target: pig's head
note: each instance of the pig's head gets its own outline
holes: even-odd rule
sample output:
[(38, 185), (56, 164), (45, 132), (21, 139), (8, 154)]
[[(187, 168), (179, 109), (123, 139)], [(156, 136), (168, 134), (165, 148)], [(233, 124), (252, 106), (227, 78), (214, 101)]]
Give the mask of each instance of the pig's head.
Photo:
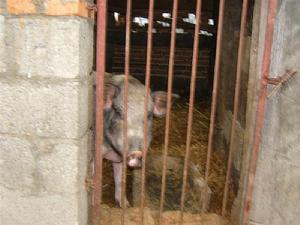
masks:
[[(140, 167), (144, 146), (144, 104), (145, 86), (135, 79), (130, 76), (128, 87), (127, 129), (128, 153), (127, 164), (131, 167)], [(121, 155), (123, 154), (124, 148), (123, 128), (125, 119), (124, 114), (124, 76), (114, 76), (114, 82), (106, 83), (105, 88), (105, 98), (104, 102), (105, 118), (104, 134), (106, 139), (112, 148)], [(146, 149), (149, 147), (152, 136), (152, 124), (153, 116), (164, 116), (166, 112), (167, 98), (167, 93), (162, 91), (155, 92), (152, 92), (148, 99), (147, 116), (147, 121), (148, 125)], [(173, 97), (178, 97), (177, 95), (173, 95)]]

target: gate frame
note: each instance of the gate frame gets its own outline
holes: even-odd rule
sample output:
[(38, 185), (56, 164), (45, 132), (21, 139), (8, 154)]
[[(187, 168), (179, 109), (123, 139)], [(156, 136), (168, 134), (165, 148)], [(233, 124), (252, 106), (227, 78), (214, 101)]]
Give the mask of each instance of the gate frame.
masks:
[[(107, 9), (107, 0), (97, 0), (97, 26), (96, 87), (96, 126), (95, 149), (94, 172), (93, 177), (94, 187), (92, 195), (92, 221), (93, 225), (100, 224), (101, 211), (102, 183), (102, 163), (103, 124), (104, 86), (106, 39)], [(245, 203), (244, 202), (242, 214), (243, 220), (242, 224), (247, 225), (249, 221), (257, 162), (265, 111), (265, 105), (267, 94), (268, 77), (271, 58), (272, 41), (274, 26), (274, 20), (276, 13), (277, 0), (269, 0), (268, 18), (267, 21), (264, 48), (264, 54), (262, 59), (260, 96), (258, 102), (256, 117), (255, 132), (249, 165), (249, 172), (247, 180)], [(214, 130), (217, 100), (217, 93), (219, 78), (219, 70), (220, 66), (222, 31), (225, 0), (220, 0), (219, 11), (217, 42), (212, 104), (210, 130), (209, 128), (208, 150), (205, 174), (205, 179), (207, 183), (209, 172)], [(169, 62), (167, 109), (164, 159), (166, 159), (167, 153), (169, 134), (169, 125), (171, 105), (171, 99), (175, 43), (175, 34), (177, 15), (178, 0), (174, 0), (173, 11), (174, 19), (172, 23), (170, 59)], [(235, 126), (239, 96), (240, 68), (242, 60), (244, 31), (246, 25), (245, 20), (247, 13), (248, 0), (244, 0), (243, 7), (237, 67), (237, 76), (234, 107), (235, 117), (233, 118), (231, 131), (235, 131)], [(127, 101), (130, 52), (131, 6), (131, 0), (127, 1), (125, 64), (125, 94), (124, 101)], [(150, 86), (150, 72), (152, 41), (152, 33), (150, 29), (148, 30), (147, 57), (147, 65), (146, 88)], [(224, 197), (222, 211), (223, 216), (226, 211), (227, 192), (231, 170), (232, 158), (232, 146), (230, 149), (224, 193)], [(194, 86), (192, 78), (190, 97), (190, 102), (188, 127), (190, 128), (192, 123), (193, 98)], [(126, 165), (124, 162), (122, 181), (122, 205), (125, 206), (124, 196), (126, 181)], [(190, 135), (187, 133), (187, 141), (184, 174), (184, 181), (187, 175), (186, 166), (188, 162), (189, 150), (189, 141)], [(162, 198), (160, 210), (160, 223), (163, 209), (164, 192), (164, 188), (162, 188), (161, 196)], [(201, 10), (196, 12), (198, 16), (197, 23), (195, 27), (195, 34), (200, 28), (200, 23), (199, 14), (201, 14)], [(143, 224), (143, 217), (144, 201), (142, 201), (141, 210), (141, 224)], [(163, 160), (163, 174), (166, 174), (166, 160)], [(123, 207), (121, 223), (124, 224), (125, 207)], [(143, 185), (142, 189), (144, 189), (145, 169), (142, 169)], [(197, 54), (193, 53), (193, 65), (197, 60)], [(183, 194), (180, 200), (184, 201), (185, 181), (183, 187)], [(149, 8), (149, 15), (152, 15), (151, 22), (153, 18), (153, 9)], [(193, 68), (191, 76), (194, 78), (197, 72)], [(201, 5), (201, 0), (197, 0), (197, 10)], [(198, 45), (198, 38), (194, 38), (194, 45)], [(181, 203), (181, 224), (182, 220), (183, 203)], [(232, 132), (231, 141), (234, 140), (235, 132)], [(163, 175), (162, 184), (165, 182), (165, 175)], [(126, 134), (126, 126), (124, 126), (124, 134)], [(155, 2), (151, 1), (152, 8)], [(126, 150), (123, 158), (126, 159)], [(125, 106), (125, 116), (127, 110)], [(147, 99), (148, 91), (145, 96)], [(124, 143), (127, 143), (126, 137)], [(143, 168), (145, 162), (143, 159)]]

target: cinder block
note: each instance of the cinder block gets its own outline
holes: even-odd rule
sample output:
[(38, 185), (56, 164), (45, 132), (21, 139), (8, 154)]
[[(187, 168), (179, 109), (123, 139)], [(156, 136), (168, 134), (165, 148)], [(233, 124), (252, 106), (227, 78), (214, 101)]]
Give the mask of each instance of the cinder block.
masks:
[(87, 203), (86, 192), (84, 191), (66, 196), (58, 195), (38, 196), (34, 194), (25, 196), (22, 193), (5, 188), (0, 185), (0, 197), (1, 201), (0, 208), (0, 220), (2, 225), (73, 225), (87, 225)]
[(30, 77), (38, 76), (51, 78), (55, 77), (64, 78), (76, 78), (88, 75), (92, 71), (93, 57), (93, 24), (91, 20), (78, 17), (47, 17), (37, 16), (31, 17), (26, 16), (22, 17), (10, 17), (6, 19), (6, 32), (5, 37), (7, 45), (7, 58), (9, 71), (21, 76)]
[(87, 17), (89, 14), (86, 6), (93, 3), (93, 1), (91, 0), (47, 0), (47, 4), (43, 4), (46, 6), (45, 7), (44, 13), (48, 15), (76, 15), (83, 16)]
[(87, 7), (86, 7), (88, 3), (93, 3), (93, 1), (89, 0), (33, 0), (7, 0), (7, 6), (9, 13), (18, 15), (23, 14), (37, 14), (56, 15), (54, 16), (63, 15), (76, 15), (83, 16), (87, 17), (89, 13)]
[(17, 189), (21, 192), (26, 193), (30, 193), (34, 189), (35, 183), (34, 179), (35, 169), (35, 158), (32, 151), (34, 147), (30, 142), (25, 139), (22, 139), (14, 137), (10, 137), (0, 136), (0, 185), (10, 189)]
[(35, 195), (39, 196), (60, 195), (66, 195), (75, 194), (85, 189), (85, 179), (87, 175), (88, 159), (88, 152), (91, 148), (91, 136), (88, 132), (81, 140), (74, 140), (34, 138), (25, 137), (21, 138), (4, 135), (0, 135), (0, 154), (1, 158), (0, 169), (0, 186), (22, 193), (25, 196)]
[(0, 80), (0, 133), (30, 135), (44, 137), (67, 138), (77, 138), (83, 136), (91, 124), (92, 116), (92, 85), (88, 85), (90, 81), (75, 82), (51, 81), (53, 82), (16, 79), (16, 80), (3, 77)]
[(7, 6), (9, 13), (14, 14), (19, 14), (24, 13), (29, 14), (34, 13), (36, 12), (35, 5), (32, 0), (26, 0), (22, 1), (18, 0), (7, 0)]
[(6, 53), (5, 38), (5, 16), (1, 15), (0, 15), (0, 73), (2, 72), (6, 72), (5, 53)]
[(88, 144), (88, 137), (87, 134), (84, 138), (79, 141), (64, 141), (50, 140), (46, 141), (44, 140), (39, 140), (36, 144), (40, 147), (39, 151), (46, 151), (39, 154), (39, 158), (37, 163), (37, 167), (39, 175), (40, 181), (39, 181), (42, 188), (46, 193), (54, 193), (58, 194), (71, 193), (77, 193), (80, 189), (84, 188), (85, 181), (87, 170), (87, 166), (88, 162), (87, 153), (90, 148)]
[(91, 134), (89, 131), (81, 140), (61, 139), (50, 139), (26, 137), (12, 137), (8, 135), (0, 135), (0, 197), (1, 201), (0, 208), (0, 220), (3, 225), (60, 225), (87, 225), (88, 206), (87, 193), (84, 180), (86, 176), (88, 164), (88, 155), (91, 148)]
[(6, 14), (7, 12), (6, 8), (7, 10), (6, 2), (7, 1), (4, 0), (0, 1), (0, 14)]

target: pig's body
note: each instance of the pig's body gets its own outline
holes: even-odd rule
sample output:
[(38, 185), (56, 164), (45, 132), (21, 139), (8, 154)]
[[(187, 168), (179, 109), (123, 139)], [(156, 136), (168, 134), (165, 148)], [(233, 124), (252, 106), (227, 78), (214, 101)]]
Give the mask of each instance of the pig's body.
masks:
[[(105, 74), (104, 109), (104, 130), (103, 153), (103, 157), (113, 162), (113, 164), (115, 187), (115, 198), (118, 204), (121, 205), (121, 184), (124, 144), (123, 132), (124, 116), (124, 75), (117, 75)], [(144, 106), (145, 86), (136, 79), (130, 76), (129, 77), (128, 86), (127, 129), (128, 145), (127, 149), (128, 157), (126, 162), (129, 167), (137, 167), (141, 166), (142, 152), (144, 148)], [(148, 125), (147, 138), (147, 144), (146, 149), (148, 148), (151, 140), (152, 119), (153, 115), (160, 116), (164, 116), (166, 109), (166, 92), (154, 92), (148, 97), (147, 120)], [(127, 199), (125, 204), (128, 204)]]

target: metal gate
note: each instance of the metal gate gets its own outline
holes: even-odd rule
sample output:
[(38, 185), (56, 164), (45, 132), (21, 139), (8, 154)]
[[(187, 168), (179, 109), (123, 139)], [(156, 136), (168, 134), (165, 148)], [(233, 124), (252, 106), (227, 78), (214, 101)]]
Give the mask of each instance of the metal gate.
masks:
[[(100, 222), (101, 212), (100, 208), (102, 191), (102, 155), (103, 131), (104, 80), (105, 66), (106, 32), (107, 0), (97, 0), (97, 53), (96, 68), (97, 72), (96, 85), (96, 145), (93, 180), (94, 184), (92, 210), (92, 221), (94, 225), (98, 225)], [(259, 150), (261, 131), (263, 124), (267, 91), (268, 78), (270, 63), (273, 31), (274, 27), (274, 20), (276, 13), (277, 0), (269, 0), (269, 5), (262, 66), (261, 71), (261, 83), (255, 127), (255, 134), (252, 152), (251, 152), (249, 172), (247, 180), (246, 195), (243, 210), (243, 225), (248, 225), (257, 160)], [(182, 224), (185, 195), (187, 185), (188, 165), (190, 153), (191, 136), (195, 90), (195, 84), (197, 68), (199, 39), (199, 32), (201, 25), (201, 10), (202, 0), (197, 0), (196, 11), (196, 22), (194, 34), (194, 39), (189, 104), (188, 122), (187, 129), (182, 191), (180, 207), (181, 211), (180, 224)], [(248, 5), (248, 0), (243, 1), (241, 20), (238, 54), (234, 101), (233, 116), (231, 127), (230, 146), (227, 167), (226, 180), (224, 186), (222, 210), (222, 215), (225, 215), (227, 206), (229, 182), (231, 175), (233, 148), (233, 142), (235, 138), (236, 123), (240, 98), (241, 68), (244, 49), (244, 35), (246, 24)], [(163, 156), (163, 166), (162, 185), (159, 215), (159, 222), (161, 225), (165, 194), (166, 178), (166, 163), (168, 152), (170, 128), (171, 99), (174, 63), (176, 27), (177, 22), (178, 0), (174, 0), (172, 12), (171, 43), (169, 59), (168, 76), (168, 87), (166, 119)], [(219, 9), (216, 52), (212, 97), (207, 157), (205, 171), (205, 181), (207, 182), (210, 171), (210, 165), (216, 114), (217, 96), (220, 74), (221, 46), (223, 25), (224, 9), (225, 0), (220, 0)], [(123, 130), (124, 137), (127, 137), (127, 126), (128, 77), (130, 73), (130, 65), (131, 17), (132, 0), (127, 0), (126, 23), (125, 64), (125, 89), (124, 102), (125, 107), (124, 112), (125, 120)], [(147, 120), (147, 110), (151, 71), (152, 35), (155, 0), (149, 0), (149, 20), (147, 42), (146, 75), (145, 83), (146, 91), (144, 105), (144, 121)], [(141, 201), (140, 210), (140, 224), (144, 224), (145, 190), (145, 178), (146, 148), (143, 153)], [(122, 186), (122, 191), (121, 204), (123, 209), (120, 223), (124, 224), (125, 206), (126, 167), (126, 163), (123, 163)], [(147, 143), (147, 124), (145, 121), (144, 126), (144, 143)], [(123, 161), (126, 161), (126, 156), (127, 149), (123, 155)], [(124, 146), (127, 146), (127, 138), (124, 141)]]

